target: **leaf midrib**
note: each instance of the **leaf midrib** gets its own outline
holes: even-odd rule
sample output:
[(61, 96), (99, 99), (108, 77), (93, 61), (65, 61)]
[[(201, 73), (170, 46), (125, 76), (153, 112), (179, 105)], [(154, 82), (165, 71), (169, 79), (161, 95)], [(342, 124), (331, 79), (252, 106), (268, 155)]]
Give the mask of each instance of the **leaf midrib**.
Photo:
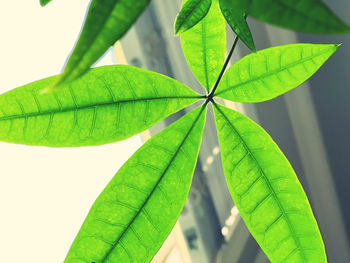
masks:
[(297, 248), (300, 252), (303, 262), (306, 262), (305, 254), (299, 241), (297, 238), (296, 233), (292, 225), (290, 220), (287, 215), (280, 201), (277, 197), (276, 193), (262, 168), (260, 164), (257, 160), (247, 144), (235, 127), (230, 121), (227, 117), (216, 104), (214, 101), (213, 103), (216, 108), (224, 118), (229, 125), (232, 129), (239, 137), (242, 142), (244, 147), (249, 153), (249, 154), (257, 165), (269, 188), (281, 211), (282, 215), (285, 219), (289, 228), (292, 233), (293, 240), (295, 241)]
[(240, 83), (236, 85), (231, 86), (223, 90), (216, 93), (215, 95), (218, 96), (221, 94), (225, 93), (236, 88), (246, 85), (252, 82), (258, 81), (262, 79), (266, 78), (279, 73), (293, 67), (306, 62), (323, 55), (329, 52), (329, 50), (324, 50), (326, 51), (321, 52), (317, 55), (313, 55), (309, 57), (302, 59), (296, 62), (294, 62), (277, 70), (271, 71), (273, 72), (268, 72), (268, 73), (252, 79), (250, 79), (244, 82)]
[(175, 159), (181, 148), (189, 136), (200, 117), (206, 107), (206, 104), (204, 104), (201, 110), (196, 118), (193, 123), (186, 135), (171, 159), (169, 163), (162, 174), (161, 175), (154, 187), (138, 211), (131, 220), (125, 228), (125, 229), (120, 235), (111, 248), (106, 254), (101, 261), (101, 263), (105, 262), (108, 258), (119, 242), (123, 237), (129, 229), (138, 216), (144, 208), (147, 203), (150, 199), (155, 190), (163, 178), (165, 174), (166, 174), (172, 163)]
[[(201, 21), (202, 27), (201, 25), (202, 31), (202, 40), (203, 62), (205, 76), (206, 86), (206, 91), (208, 92), (210, 88), (209, 85), (209, 74), (208, 70), (207, 53), (207, 45), (206, 41), (207, 29), (207, 23), (206, 19), (204, 19)], [(210, 13), (210, 10), (209, 11)]]
[(36, 112), (20, 114), (0, 117), (0, 121), (5, 121), (24, 118), (42, 116), (53, 114), (69, 112), (71, 111), (73, 112), (79, 110), (89, 109), (99, 107), (113, 106), (119, 104), (130, 103), (146, 101), (160, 100), (175, 99), (203, 99), (203, 97), (201, 96), (182, 96), (178, 97), (157, 97), (145, 98), (135, 99), (116, 101), (88, 105), (73, 107), (65, 109), (59, 109), (50, 111), (40, 112)]

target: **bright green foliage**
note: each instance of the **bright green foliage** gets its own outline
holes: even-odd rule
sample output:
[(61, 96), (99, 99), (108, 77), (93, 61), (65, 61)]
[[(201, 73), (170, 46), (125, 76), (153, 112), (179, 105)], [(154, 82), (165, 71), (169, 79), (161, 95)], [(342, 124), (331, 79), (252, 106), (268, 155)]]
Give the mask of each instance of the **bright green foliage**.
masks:
[(212, 1), (213, 0), (188, 0), (183, 6), (176, 20), (175, 27), (175, 33), (178, 34), (182, 33), (191, 28), (194, 26), (206, 16), (210, 8)]
[[(323, 263), (327, 261), (323, 241), (306, 196), (291, 166), (278, 147), (263, 129), (245, 116), (214, 103), (214, 96), (240, 102), (259, 102), (269, 100), (281, 95), (300, 85), (314, 74), (337, 49), (337, 45), (293, 44), (266, 49), (247, 56), (236, 63), (221, 78), (238, 40), (234, 44), (225, 63), (226, 35), (225, 19), (238, 36), (251, 50), (256, 51), (248, 25), (245, 20), (247, 14), (264, 21), (303, 32), (322, 33), (336, 33), (349, 32), (349, 27), (341, 21), (319, 0), (192, 0), (185, 0), (175, 26), (176, 33), (180, 33), (184, 53), (190, 68), (209, 94), (203, 97), (175, 80), (156, 73), (129, 66), (108, 66), (88, 70), (93, 63), (112, 45), (125, 34), (151, 0), (92, 0), (82, 33), (62, 75), (32, 83), (4, 94), (0, 96), (0, 140), (8, 142), (59, 147), (72, 146), (98, 145), (122, 140), (145, 130), (170, 115), (199, 100), (206, 99), (205, 104), (186, 115), (144, 144), (122, 167), (93, 205), (66, 258), (65, 263), (150, 262), (172, 229), (187, 199), (203, 133), (207, 104), (213, 102), (223, 163), (224, 170), (229, 190), (243, 218), (252, 234), (272, 262)], [(51, 0), (41, 0), (43, 6)], [(59, 85), (59, 89), (48, 90)]]
[(227, 0), (219, 0), (222, 13), (224, 16), (226, 20), (232, 29), (247, 46), (249, 48), (253, 51), (256, 51), (255, 45), (248, 25), (246, 21), (245, 15), (246, 15), (245, 11), (247, 11), (242, 8), (242, 5), (240, 1)]
[(4, 94), (0, 96), (0, 140), (10, 142), (35, 145), (58, 146), (78, 146), (103, 144), (122, 140), (143, 131), (170, 115), (198, 100), (200, 96), (182, 84), (172, 79), (156, 73), (129, 66), (107, 66), (90, 70), (86, 75), (62, 88), (48, 93), (39, 92), (58, 77), (54, 77), (32, 83)]
[(291, 44), (265, 49), (249, 55), (240, 60), (231, 67), (225, 74), (216, 92), (216, 96), (226, 99), (239, 102), (250, 102), (248, 103), (260, 102), (272, 99), (287, 92), (303, 83), (315, 73), (339, 47), (338, 45), (304, 44)]
[(213, 2), (207, 16), (203, 19), (195, 26), (181, 35), (181, 41), (183, 50), (187, 61), (193, 73), (201, 84), (205, 87), (208, 92), (214, 84), (220, 73), (225, 58), (226, 40), (226, 30), (225, 21), (219, 9), (218, 0), (213, 0)]
[(148, 4), (150, 0), (92, 0), (89, 9), (82, 32), (81, 33), (78, 41), (68, 61), (62, 76), (57, 80), (56, 86), (70, 82), (84, 74), (92, 64), (96, 62), (106, 51), (112, 45), (126, 33)]
[[(266, 22), (282, 27), (301, 32), (320, 34), (325, 34), (350, 33), (350, 27), (342, 21), (324, 4), (322, 0), (304, 0), (300, 1), (290, 0), (242, 0), (238, 1), (247, 9), (247, 14), (260, 20)], [(234, 2), (237, 0), (232, 0), (230, 1)]]
[[(0, 96), (0, 141), (37, 145), (58, 146), (77, 146), (102, 144), (124, 139), (148, 128), (159, 121), (196, 101), (204, 98), (177, 81), (159, 74), (129, 66), (108, 66), (93, 69), (77, 80), (51, 92), (41, 92), (59, 77), (48, 78), (11, 91)], [(65, 263), (115, 262), (149, 262), (158, 250), (174, 225), (184, 205), (190, 188), (193, 172), (197, 158), (205, 120), (206, 105), (211, 101), (210, 95), (203, 106), (191, 112), (151, 139), (129, 159), (96, 201), (72, 246)], [(263, 129), (244, 116), (214, 103), (214, 107), (225, 174), (230, 191), (237, 206), (250, 231), (272, 262), (327, 262), (323, 242), (306, 196), (291, 166), (278, 148)], [(230, 68), (223, 77), (214, 96), (241, 102), (256, 102), (271, 99), (288, 91), (306, 80), (338, 49), (337, 45), (294, 44), (267, 49), (247, 56)], [(206, 26), (216, 29), (218, 22), (214, 19), (218, 14), (218, 2), (213, 2), (211, 11), (201, 22), (182, 35), (204, 36), (194, 34), (197, 27), (210, 20)], [(212, 73), (198, 61), (190, 65), (202, 76)], [(211, 65), (217, 65), (211, 70), (220, 70), (223, 63), (213, 64), (218, 58), (207, 50), (209, 55), (205, 57)], [(217, 50), (214, 38), (202, 38), (203, 42), (212, 44), (213, 50)], [(196, 51), (195, 41), (191, 45), (192, 51)], [(217, 79), (210, 75), (211, 83)]]
[(214, 108), (224, 171), (229, 190), (240, 213), (250, 231), (266, 254), (272, 262), (315, 262), (320, 263), (327, 262), (323, 241), (306, 196), (293, 170), (288, 161), (267, 133), (258, 125), (243, 115), (221, 106), (216, 105)]
[(41, 6), (45, 6), (46, 5), (53, 0), (40, 0), (40, 2)]
[(150, 262), (172, 229), (184, 206), (191, 186), (192, 177), (197, 159), (205, 121), (206, 106), (197, 109), (188, 114), (148, 141), (126, 162), (95, 202), (68, 254), (65, 263), (118, 262)]

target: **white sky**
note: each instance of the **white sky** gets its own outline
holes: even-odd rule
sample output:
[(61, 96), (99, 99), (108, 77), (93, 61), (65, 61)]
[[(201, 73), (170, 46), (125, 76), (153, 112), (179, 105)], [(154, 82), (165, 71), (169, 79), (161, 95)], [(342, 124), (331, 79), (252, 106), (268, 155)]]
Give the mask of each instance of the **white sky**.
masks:
[[(53, 148), (24, 146), (4, 143), (0, 143), (0, 262), (13, 263), (31, 262), (40, 263), (62, 262), (92, 203), (121, 166), (142, 143), (139, 135), (125, 141), (98, 147), (66, 148), (57, 149)], [(81, 27), (89, 1), (55, 0), (43, 9), (39, 4), (39, 0), (0, 0), (0, 93), (39, 79), (60, 73), (64, 63), (74, 44)], [(110, 51), (97, 65), (113, 64), (113, 55)]]

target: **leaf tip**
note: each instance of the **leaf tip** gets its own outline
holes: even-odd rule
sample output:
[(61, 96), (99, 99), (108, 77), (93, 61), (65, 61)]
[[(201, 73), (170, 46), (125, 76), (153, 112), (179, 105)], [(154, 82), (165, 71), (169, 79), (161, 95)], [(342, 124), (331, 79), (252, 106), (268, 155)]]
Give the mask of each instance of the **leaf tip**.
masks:
[(179, 32), (181, 28), (180, 24), (179, 26), (179, 21), (177, 16), (175, 23), (174, 22), (174, 27), (175, 35), (174, 33), (175, 36), (179, 35), (180, 32)]
[(249, 42), (250, 42), (248, 47), (250, 48), (252, 52), (256, 53), (257, 51), (255, 44), (255, 43), (251, 34), (250, 33), (250, 38), (251, 38)]
[(185, 29), (181, 26), (175, 25), (175, 36), (177, 36), (186, 31), (186, 29)]
[(254, 41), (248, 44), (245, 43), (248, 48), (254, 53), (258, 52), (257, 51)]
[(332, 54), (334, 54), (337, 50), (338, 52), (338, 50), (343, 44), (344, 43), (341, 43), (337, 44), (333, 44), (332, 47), (333, 45), (333, 50)]

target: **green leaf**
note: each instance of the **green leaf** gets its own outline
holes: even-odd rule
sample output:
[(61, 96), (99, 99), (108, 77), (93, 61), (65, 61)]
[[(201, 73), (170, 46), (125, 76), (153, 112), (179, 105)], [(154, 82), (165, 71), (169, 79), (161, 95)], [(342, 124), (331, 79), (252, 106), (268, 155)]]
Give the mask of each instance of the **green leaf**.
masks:
[(64, 84), (72, 81), (83, 75), (90, 67), (94, 63), (107, 51), (107, 49), (123, 36), (134, 23), (146, 7), (151, 0), (139, 0), (135, 1), (129, 0), (92, 0), (87, 15), (83, 28), (78, 41), (65, 67), (63, 74), (54, 85), (56, 86)]
[(208, 92), (215, 82), (219, 75), (225, 59), (226, 39), (226, 28), (225, 21), (220, 11), (218, 4), (218, 0), (214, 0), (206, 17), (195, 26), (181, 35), (181, 40), (182, 46), (187, 62), (193, 73), (201, 84), (205, 87)]
[(228, 23), (232, 29), (241, 40), (246, 44), (248, 48), (255, 52), (256, 48), (248, 25), (246, 21), (245, 15), (246, 10), (242, 6), (241, 1), (225, 0), (219, 0), (222, 13)]
[(327, 262), (323, 241), (307, 198), (290, 164), (278, 147), (267, 133), (258, 125), (243, 115), (221, 106), (215, 104), (214, 108), (224, 171), (229, 190), (238, 209), (248, 228), (270, 260), (272, 262)]
[(249, 55), (240, 60), (231, 67), (225, 74), (215, 94), (216, 96), (233, 101), (254, 103), (269, 100), (281, 95), (295, 88), (304, 82), (314, 74), (338, 48), (338, 45), (304, 44), (292, 44), (269, 48)]
[(0, 140), (9, 142), (33, 145), (58, 146), (75, 146), (98, 145), (122, 140), (143, 131), (170, 115), (198, 100), (200, 96), (182, 84), (172, 79), (162, 75), (133, 67), (119, 65), (121, 66), (106, 66), (93, 69), (81, 78), (62, 88), (48, 93), (40, 92), (48, 85), (58, 78), (54, 77), (38, 81), (16, 89), (0, 96)]
[(206, 16), (210, 8), (212, 1), (210, 0), (189, 0), (187, 1), (186, 1), (181, 10), (176, 20), (175, 27), (175, 34), (179, 34), (184, 32), (194, 26)]
[(41, 6), (45, 6), (46, 5), (53, 0), (40, 0), (40, 2)]
[[(282, 27), (301, 32), (318, 34), (349, 33), (350, 29), (349, 25), (347, 25), (332, 12), (322, 0), (304, 0), (300, 1), (290, 0), (240, 0), (240, 3), (248, 8), (247, 14), (260, 20), (266, 22)], [(232, 2), (236, 2), (236, 0), (231, 0)]]
[(205, 121), (205, 105), (191, 112), (148, 141), (125, 163), (95, 202), (88, 215), (66, 258), (65, 263), (118, 262), (150, 262), (171, 231), (185, 204), (190, 188), (194, 170), (197, 159)]

